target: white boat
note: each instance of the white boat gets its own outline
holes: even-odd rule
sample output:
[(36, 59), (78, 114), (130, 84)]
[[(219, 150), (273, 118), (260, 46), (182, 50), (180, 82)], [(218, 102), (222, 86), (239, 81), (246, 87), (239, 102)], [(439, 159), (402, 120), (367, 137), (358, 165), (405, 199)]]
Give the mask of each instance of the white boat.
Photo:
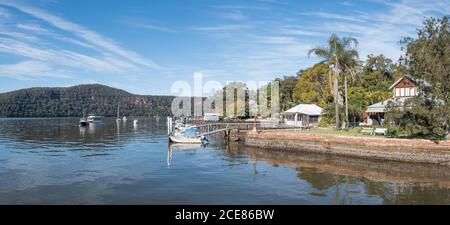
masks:
[(207, 143), (207, 140), (203, 137), (187, 137), (186, 135), (180, 134), (177, 134), (169, 136), (170, 141), (176, 143), (193, 144), (203, 144)]
[(125, 121), (127, 121), (127, 117), (125, 116), (123, 116), (122, 120)]
[(100, 116), (88, 116), (87, 119), (88, 122), (91, 123), (101, 123), (102, 121), (102, 117)]
[(84, 112), (83, 114), (83, 118), (81, 118), (79, 122), (79, 126), (84, 127), (84, 126), (88, 126), (89, 124), (88, 120), (86, 118)]
[(200, 136), (199, 132), (197, 127), (191, 126), (193, 127), (176, 127), (175, 131), (170, 135), (169, 136), (169, 140), (172, 142), (176, 143), (197, 144), (205, 144), (209, 141), (204, 136)]
[(133, 123), (135, 126), (138, 124), (138, 120), (136, 119), (135, 120), (134, 118)]

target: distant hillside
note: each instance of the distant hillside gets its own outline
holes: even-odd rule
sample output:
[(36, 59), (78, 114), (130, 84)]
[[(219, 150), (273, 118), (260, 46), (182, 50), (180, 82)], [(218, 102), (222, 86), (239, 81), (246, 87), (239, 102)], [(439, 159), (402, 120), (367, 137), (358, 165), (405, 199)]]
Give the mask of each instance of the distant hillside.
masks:
[(65, 88), (35, 88), (23, 89), (6, 93), (0, 94), (0, 117), (80, 117), (84, 113), (105, 116), (116, 116), (118, 103), (120, 103), (120, 111), (121, 115), (132, 116), (154, 116), (152, 115), (166, 116), (171, 114), (170, 108), (174, 96), (153, 96), (135, 95), (122, 90), (102, 85), (93, 84), (91, 85), (81, 85)]

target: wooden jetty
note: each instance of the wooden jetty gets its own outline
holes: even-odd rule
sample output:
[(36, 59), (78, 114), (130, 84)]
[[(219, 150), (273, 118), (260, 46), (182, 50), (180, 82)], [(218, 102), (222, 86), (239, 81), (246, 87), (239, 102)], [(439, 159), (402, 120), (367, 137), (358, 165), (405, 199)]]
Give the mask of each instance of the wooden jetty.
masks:
[[(230, 138), (231, 133), (238, 135), (240, 133), (244, 133), (248, 131), (256, 130), (277, 129), (292, 129), (292, 127), (277, 123), (273, 122), (245, 122), (241, 121), (219, 122), (191, 121), (188, 125), (187, 121), (182, 119), (178, 124), (179, 125), (190, 127), (194, 127), (199, 131), (198, 137), (203, 137), (211, 135), (218, 134), (222, 133), (224, 138)], [(175, 128), (177, 125), (173, 118), (169, 117), (167, 118), (168, 132), (169, 137), (174, 134)]]

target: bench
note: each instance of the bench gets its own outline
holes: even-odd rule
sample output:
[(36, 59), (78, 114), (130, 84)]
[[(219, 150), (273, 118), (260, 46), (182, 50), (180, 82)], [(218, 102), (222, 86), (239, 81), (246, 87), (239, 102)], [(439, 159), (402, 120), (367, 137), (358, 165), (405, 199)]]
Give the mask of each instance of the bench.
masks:
[(377, 128), (374, 130), (374, 134), (381, 134), (385, 136), (386, 135), (388, 130), (386, 129), (388, 128)]
[(374, 129), (372, 128), (364, 128), (359, 132), (362, 134), (366, 134), (373, 135)]

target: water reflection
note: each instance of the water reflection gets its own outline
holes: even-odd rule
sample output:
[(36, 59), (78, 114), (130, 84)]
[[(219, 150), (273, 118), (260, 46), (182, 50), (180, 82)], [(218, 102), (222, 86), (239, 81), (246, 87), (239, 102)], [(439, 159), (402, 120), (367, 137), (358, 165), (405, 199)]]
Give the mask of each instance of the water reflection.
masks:
[(206, 148), (207, 145), (201, 144), (195, 144), (177, 143), (168, 143), (167, 165), (170, 169), (170, 166), (172, 162), (172, 152), (175, 151), (197, 151), (197, 150)]
[[(263, 161), (274, 166), (282, 165), (296, 169), (298, 179), (307, 182), (315, 191), (309, 194), (319, 196), (325, 196), (330, 195), (333, 204), (353, 204), (352, 200), (355, 196), (359, 196), (362, 192), (367, 196), (376, 196), (380, 198), (384, 204), (450, 204), (450, 168), (435, 165), (423, 164), (414, 164), (397, 162), (375, 161), (314, 154), (296, 154), (280, 151), (271, 151), (245, 147), (240, 147), (245, 149), (253, 161)], [(359, 190), (362, 186), (363, 190)]]
[(213, 138), (209, 146), (176, 144), (169, 145), (167, 141), (165, 122), (163, 118), (140, 118), (136, 127), (132, 119), (125, 122), (106, 118), (103, 123), (79, 128), (77, 118), (56, 119), (0, 119), (0, 203), (37, 203), (42, 204), (101, 203), (127, 204), (131, 203), (186, 204), (450, 204), (450, 168), (433, 165), (412, 164), (354, 159), (333, 156), (273, 151), (247, 147), (235, 142), (227, 142), (222, 137)]

